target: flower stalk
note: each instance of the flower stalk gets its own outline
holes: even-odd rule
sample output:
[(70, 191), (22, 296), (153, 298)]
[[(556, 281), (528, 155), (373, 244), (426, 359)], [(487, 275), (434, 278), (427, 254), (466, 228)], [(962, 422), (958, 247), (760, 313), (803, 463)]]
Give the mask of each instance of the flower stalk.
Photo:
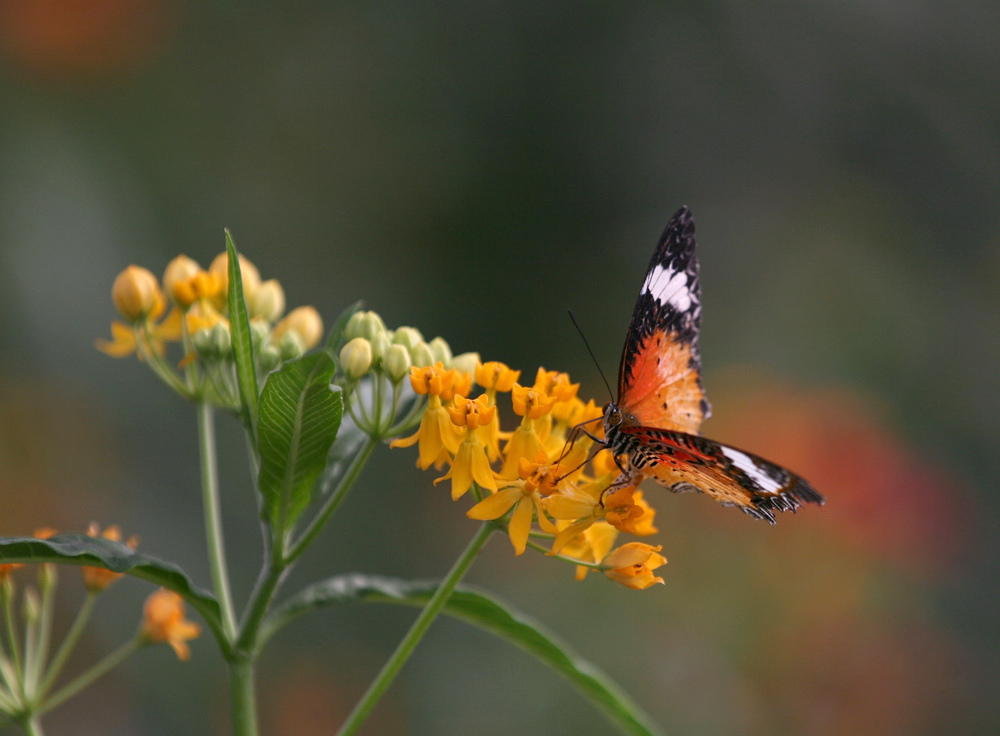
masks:
[(350, 736), (357, 732), (381, 697), (389, 687), (447, 601), (456, 586), (461, 580), (495, 529), (495, 525), (488, 522), (482, 524), (477, 532), (441, 583), (368, 689), (339, 730), (336, 736)]

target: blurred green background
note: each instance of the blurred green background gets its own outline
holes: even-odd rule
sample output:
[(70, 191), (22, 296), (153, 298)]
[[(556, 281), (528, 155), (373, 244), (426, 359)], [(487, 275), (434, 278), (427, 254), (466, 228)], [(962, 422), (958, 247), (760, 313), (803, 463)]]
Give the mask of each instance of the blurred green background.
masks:
[[(665, 584), (639, 594), (530, 553), (517, 560), (501, 538), (491, 543), (469, 577), (544, 622), (624, 685), (670, 734), (979, 734), (1000, 731), (998, 596), (1000, 345), (1000, 7), (995, 3), (484, 2), (468, 3), (169, 2), (165, 0), (0, 0), (0, 535), (23, 535), (42, 525), (80, 531), (93, 519), (142, 536), (142, 551), (174, 561), (207, 586), (193, 413), (134, 360), (114, 361), (92, 347), (115, 316), (108, 291), (115, 275), (130, 262), (161, 270), (180, 251), (206, 264), (224, 247), (224, 226), (266, 277), (281, 279), (291, 305), (314, 304), (328, 321), (359, 297), (387, 319), (533, 373), (537, 365), (569, 371), (599, 403), (606, 393), (564, 311), (574, 308), (607, 372), (613, 371), (648, 256), (670, 214), (686, 203), (697, 217), (702, 272), (704, 381), (716, 412), (703, 431), (793, 467), (828, 496), (828, 504), (767, 526), (701, 497), (651, 492), (666, 557)], [(609, 726), (565, 684), (527, 656), (457, 622), (440, 620), (368, 723), (367, 734), (607, 734)], [(424, 578), (442, 575), (475, 530), (458, 504), (414, 467), (415, 451), (385, 449), (285, 589), (346, 570)], [(330, 734), (412, 621), (412, 611), (371, 607), (318, 614), (279, 636), (263, 658), (260, 680), (262, 729), (265, 734)], [(205, 635), (183, 665), (165, 647), (143, 652), (47, 719), (48, 734), (227, 734), (225, 672)], [(220, 420), (226, 532), (237, 600), (248, 594), (261, 554), (243, 445), (234, 421)], [(80, 668), (130, 635), (149, 586), (128, 579), (107, 593), (73, 668)], [(59, 621), (66, 627), (83, 593), (75, 569), (64, 570)]]

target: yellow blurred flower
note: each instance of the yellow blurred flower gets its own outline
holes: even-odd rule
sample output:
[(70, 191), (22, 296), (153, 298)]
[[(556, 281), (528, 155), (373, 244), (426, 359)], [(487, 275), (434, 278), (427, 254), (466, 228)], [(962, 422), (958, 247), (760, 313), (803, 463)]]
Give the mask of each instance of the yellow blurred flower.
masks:
[(301, 344), (303, 352), (311, 349), (319, 343), (323, 335), (323, 324), (322, 319), (317, 310), (311, 306), (302, 306), (291, 311), (280, 321), (276, 324), (272, 334), (276, 345), (284, 334), (291, 333), (295, 335)]
[[(240, 253), (238, 256), (240, 267), (241, 278), (244, 296), (244, 300), (249, 304), (261, 283), (259, 271), (253, 263)], [(228, 253), (224, 251), (214, 259), (208, 270), (213, 275), (219, 280), (220, 287), (218, 298), (221, 304), (228, 297), (229, 283), (228, 270), (229, 266)]]
[(120, 314), (130, 323), (134, 323), (157, 317), (165, 310), (164, 298), (155, 276), (147, 269), (131, 264), (117, 276), (112, 287), (112, 299)]
[(636, 589), (645, 589), (656, 583), (664, 584), (663, 578), (654, 576), (652, 571), (666, 563), (666, 558), (657, 553), (663, 548), (659, 546), (651, 546), (643, 543), (633, 542), (624, 545), (607, 555), (601, 563), (609, 568), (603, 573), (609, 578), (629, 588)]
[(162, 588), (148, 596), (143, 609), (143, 623), (141, 629), (141, 635), (145, 641), (152, 643), (166, 642), (172, 647), (180, 660), (187, 660), (190, 656), (190, 650), (186, 642), (198, 637), (201, 628), (196, 623), (186, 620), (184, 616), (184, 602), (180, 595), (166, 589)]

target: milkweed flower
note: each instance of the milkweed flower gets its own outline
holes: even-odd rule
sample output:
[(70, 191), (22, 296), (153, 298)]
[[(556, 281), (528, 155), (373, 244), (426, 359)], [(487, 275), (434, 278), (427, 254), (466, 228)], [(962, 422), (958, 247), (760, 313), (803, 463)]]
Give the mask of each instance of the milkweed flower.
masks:
[(511, 392), (514, 413), (522, 417), (521, 423), (515, 430), (503, 449), (504, 461), (500, 474), (501, 477), (513, 479), (517, 477), (519, 461), (523, 458), (533, 460), (539, 452), (544, 450), (544, 442), (538, 431), (536, 421), (549, 413), (556, 402), (557, 398), (548, 396), (544, 391), (533, 387), (525, 387), (514, 382)]
[(187, 641), (197, 638), (200, 633), (199, 625), (186, 619), (183, 599), (175, 592), (162, 588), (148, 596), (143, 609), (143, 621), (140, 632), (141, 638), (148, 643), (157, 643), (166, 642), (172, 647), (180, 660), (184, 661), (190, 658), (190, 651)]
[(517, 556), (524, 553), (530, 532), (533, 518), (537, 518), (540, 527), (546, 532), (553, 533), (557, 530), (554, 525), (545, 515), (541, 506), (541, 492), (547, 487), (552, 490), (552, 469), (549, 465), (547, 456), (542, 451), (532, 463), (522, 458), (519, 463), (518, 480), (502, 488), (467, 511), (468, 518), (480, 520), (494, 520), (504, 516), (512, 507), (514, 510), (508, 523), (508, 534)]
[(423, 414), (418, 431), (409, 437), (395, 440), (390, 443), (390, 447), (409, 447), (419, 442), (417, 466), (425, 470), (433, 465), (439, 469), (445, 465), (458, 450), (462, 439), (447, 410), (442, 402), (442, 394), (451, 390), (456, 376), (454, 371), (446, 371), (441, 363), (423, 367), (413, 366), (410, 371), (411, 386), (416, 393), (429, 396), (428, 405)]
[(564, 545), (561, 551), (562, 556), (572, 558), (588, 564), (577, 565), (575, 576), (577, 580), (583, 580), (593, 567), (605, 558), (612, 548), (620, 532), (605, 521), (598, 521), (576, 535)]
[(447, 479), (452, 479), (451, 499), (456, 500), (466, 493), (475, 481), (482, 488), (495, 492), (497, 488), (486, 451), (479, 439), (476, 429), (491, 422), (496, 412), (496, 406), (488, 406), (485, 395), (471, 401), (460, 395), (455, 395), (454, 407), (446, 410), (455, 427), (466, 427), (465, 436), (446, 475), (434, 481), (435, 485)]
[(654, 576), (652, 571), (666, 563), (667, 559), (658, 553), (663, 547), (653, 546), (637, 542), (633, 542), (624, 545), (607, 555), (601, 563), (609, 568), (604, 571), (605, 576), (629, 588), (636, 589), (645, 589), (656, 583), (664, 584), (663, 578)]
[[(509, 392), (513, 387), (522, 372), (513, 370), (504, 364), (496, 361), (485, 363), (477, 362), (474, 371), (475, 382), (485, 389), (485, 394), (490, 405), (496, 405), (496, 393), (501, 392)], [(500, 456), (500, 439), (509, 438), (509, 434), (505, 436), (501, 431), (499, 412), (489, 424), (479, 429), (480, 438), (486, 448), (491, 462), (495, 462)]]
[(94, 346), (111, 357), (122, 358), (135, 353), (140, 346), (139, 341), (144, 339), (147, 349), (160, 353), (164, 352), (164, 343), (179, 340), (181, 336), (181, 314), (172, 309), (162, 321), (158, 321), (166, 309), (166, 302), (155, 276), (146, 269), (131, 264), (116, 277), (112, 290), (112, 300), (121, 315), (129, 324), (114, 320), (111, 325), (111, 341), (98, 339)]

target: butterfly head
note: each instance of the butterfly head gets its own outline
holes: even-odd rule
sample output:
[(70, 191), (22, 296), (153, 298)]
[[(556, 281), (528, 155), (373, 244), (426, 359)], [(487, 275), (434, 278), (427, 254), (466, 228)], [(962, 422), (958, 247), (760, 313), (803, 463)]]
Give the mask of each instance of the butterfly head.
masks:
[(605, 437), (612, 437), (622, 426), (629, 426), (638, 425), (638, 421), (635, 416), (622, 410), (616, 402), (608, 402), (603, 409), (603, 418), (605, 430)]

